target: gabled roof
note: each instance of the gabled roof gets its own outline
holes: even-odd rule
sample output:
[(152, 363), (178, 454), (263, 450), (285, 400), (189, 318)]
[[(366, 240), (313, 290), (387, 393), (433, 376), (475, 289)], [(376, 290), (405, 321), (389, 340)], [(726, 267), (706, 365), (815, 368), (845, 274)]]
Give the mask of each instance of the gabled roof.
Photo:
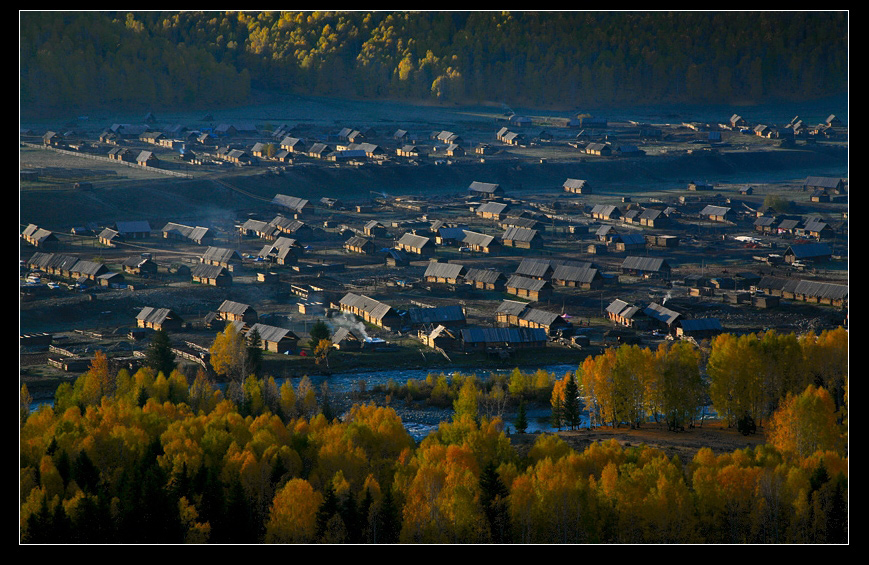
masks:
[(274, 231), (274, 226), (267, 222), (260, 220), (252, 219), (248, 219), (242, 224), (241, 228), (246, 231), (251, 231), (261, 233), (270, 233)]
[(106, 271), (107, 267), (101, 263), (97, 263), (97, 262), (80, 260), (76, 262), (70, 270), (83, 275), (95, 276)]
[(645, 237), (641, 234), (621, 234), (616, 237), (617, 240), (626, 245), (638, 245), (645, 244)]
[(196, 278), (215, 279), (223, 275), (228, 275), (228, 273), (224, 267), (217, 265), (211, 265), (202, 263), (192, 266), (190, 269), (191, 276)]
[(805, 230), (811, 232), (821, 232), (829, 226), (826, 222), (819, 220), (812, 220), (808, 221), (804, 227)]
[(548, 327), (560, 321), (565, 324), (568, 323), (561, 314), (555, 313), (540, 309), (534, 308), (530, 308), (521, 314), (520, 313), (520, 318), (526, 321)]
[(223, 312), (235, 315), (243, 315), (250, 310), (252, 310), (251, 306), (246, 304), (236, 302), (229, 300), (224, 300), (218, 308), (217, 311), (219, 312)]
[(464, 239), (466, 231), (464, 228), (456, 227), (439, 227), (437, 231), (438, 236), (445, 240), (460, 240)]
[(653, 257), (630, 256), (625, 258), (622, 265), (622, 269), (626, 269), (657, 272), (669, 266), (664, 259)]
[(495, 241), (495, 237), (490, 235), (464, 230), (464, 237), (460, 240), (465, 244), (483, 247), (488, 247)]
[(141, 320), (145, 323), (150, 324), (160, 324), (168, 320), (181, 320), (170, 308), (159, 308), (149, 307), (145, 306), (139, 313), (136, 318), (137, 320)]
[(605, 143), (590, 143), (586, 146), (586, 150), (596, 151), (600, 151), (609, 147), (609, 145)]
[(346, 340), (357, 341), (361, 341), (359, 337), (353, 333), (353, 331), (346, 327), (339, 327), (333, 334), (331, 340), (334, 344), (338, 344)]
[(300, 220), (288, 218), (278, 215), (269, 223), (277, 228), (281, 231), (287, 233), (295, 233), (307, 225)]
[(469, 187), (469, 191), (476, 192), (491, 194), (501, 189), (499, 184), (481, 182), (477, 181), (473, 181)]
[(551, 279), (558, 281), (562, 280), (569, 281), (573, 281), (579, 283), (590, 283), (599, 277), (599, 272), (596, 268), (590, 267), (578, 267), (570, 265), (560, 265), (554, 269)]
[(170, 233), (178, 234), (182, 237), (197, 241), (209, 234), (209, 228), (199, 226), (195, 227), (169, 222), (162, 228), (161, 232), (165, 234)]
[(106, 239), (110, 240), (116, 237), (120, 237), (120, 235), (117, 231), (110, 228), (104, 228), (97, 237), (100, 239)]
[(803, 258), (824, 257), (832, 255), (832, 251), (828, 244), (824, 243), (805, 243), (807, 244), (790, 245), (784, 254), (792, 254), (797, 258)]
[(271, 202), (274, 205), (280, 206), (295, 211), (302, 211), (304, 207), (308, 204), (308, 200), (297, 197), (280, 194), (276, 194)]
[(653, 303), (644, 309), (644, 313), (650, 317), (669, 325), (670, 325), (682, 316), (681, 314), (656, 303)]
[(502, 239), (510, 241), (515, 241), (530, 242), (539, 236), (539, 232), (535, 230), (513, 226), (507, 228), (502, 236)]
[(344, 245), (348, 247), (356, 247), (361, 248), (366, 246), (372, 244), (371, 240), (361, 236), (352, 236), (346, 241)]
[(531, 291), (539, 291), (552, 285), (548, 281), (530, 278), (513, 274), (505, 285), (509, 288), (514, 288)]
[(293, 137), (286, 137), (279, 143), (283, 147), (287, 146), (292, 147), (301, 146), (305, 144), (301, 139)]
[(806, 281), (802, 280), (793, 289), (794, 294), (806, 295), (819, 298), (824, 298), (838, 300), (847, 298), (849, 293), (847, 285), (843, 285), (813, 281)]
[(487, 284), (493, 284), (502, 278), (506, 279), (505, 275), (499, 271), (491, 269), (468, 269), (467, 273), (464, 275), (464, 279), (468, 282), (479, 282)]
[(720, 216), (724, 216), (730, 213), (733, 208), (713, 205), (706, 205), (700, 212), (701, 215)]
[(549, 276), (554, 268), (550, 259), (530, 258), (523, 258), (516, 270), (515, 274), (533, 277), (544, 277)]
[(663, 211), (653, 208), (646, 208), (639, 216), (640, 219), (656, 219), (663, 214)]
[(408, 232), (403, 234), (398, 243), (412, 248), (421, 248), (432, 243), (431, 239), (427, 237), (414, 234)]
[(574, 179), (568, 178), (563, 185), (564, 188), (583, 189), (588, 185), (588, 181), (580, 179)]
[(509, 206), (505, 203), (493, 202), (482, 203), (476, 210), (477, 214), (487, 213), (492, 214), (500, 214), (507, 210)]
[(511, 216), (503, 219), (499, 222), (503, 226), (508, 226), (520, 227), (528, 229), (537, 229), (541, 226), (540, 221), (533, 218), (527, 217), (515, 217)]
[(630, 306), (627, 302), (620, 299), (616, 299), (610, 303), (606, 309), (607, 312), (617, 315), (624, 311)]
[(425, 277), (432, 277), (454, 279), (458, 278), (465, 272), (465, 268), (463, 265), (452, 263), (444, 263), (431, 261), (428, 265), (424, 274)]
[(236, 260), (241, 260), (239, 253), (235, 250), (232, 249), (215, 247), (212, 246), (207, 248), (205, 252), (202, 256), (202, 261), (207, 261), (226, 262)]
[(264, 342), (268, 342), (277, 343), (286, 338), (298, 340), (298, 337), (295, 333), (288, 329), (259, 323), (255, 323), (250, 328), (247, 333), (249, 337), (253, 331), (257, 331), (261, 340)]
[(796, 228), (801, 224), (800, 220), (792, 219), (784, 219), (778, 224), (777, 229), (791, 230)]
[(152, 259), (137, 256), (126, 259), (126, 260), (122, 262), (122, 266), (127, 267), (139, 267), (146, 263), (150, 262)]
[(348, 293), (340, 300), (340, 304), (344, 305), (364, 311), (371, 315), (375, 319), (381, 319), (390, 313), (395, 313), (391, 306), (388, 305), (366, 296), (353, 293)]
[(601, 215), (607, 217), (614, 215), (619, 213), (617, 206), (611, 205), (598, 204), (593, 207), (591, 211), (592, 215)]
[(843, 182), (841, 178), (834, 177), (830, 177), (808, 176), (804, 182), (804, 186), (818, 187), (832, 189), (838, 188)]
[(528, 303), (511, 300), (503, 300), (496, 310), (496, 313), (505, 313), (505, 314), (518, 316), (522, 314), (525, 310), (529, 308)]
[(309, 150), (309, 153), (314, 154), (319, 154), (326, 153), (332, 151), (332, 149), (329, 145), (322, 143), (314, 143)]

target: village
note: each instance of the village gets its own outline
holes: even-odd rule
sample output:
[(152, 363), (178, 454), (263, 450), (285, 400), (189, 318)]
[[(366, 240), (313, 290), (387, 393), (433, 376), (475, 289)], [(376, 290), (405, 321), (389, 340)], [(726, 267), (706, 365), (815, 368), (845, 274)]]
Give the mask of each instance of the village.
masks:
[[(138, 123), (73, 125), (44, 131), (22, 130), (21, 194), (40, 186), (41, 205), (51, 207), (53, 194), (64, 193), (71, 199), (99, 199), (102, 190), (124, 190), (117, 178), (146, 169), (149, 184), (180, 192), (201, 178), (221, 186), (240, 204), (232, 214), (197, 217), (197, 209), (165, 209), (88, 222), (65, 210), (54, 223), (33, 222), (28, 206), (21, 206), (20, 287), (21, 371), (24, 382), (69, 380), (86, 371), (97, 349), (106, 352), (117, 366), (140, 367), (153, 330), (167, 330), (181, 364), (210, 372), (209, 346), (228, 323), (247, 336), (257, 330), (269, 372), (277, 377), (375, 367), (531, 366), (554, 362), (575, 363), (606, 348), (626, 343), (652, 347), (668, 340), (706, 340), (720, 333), (817, 331), (848, 324), (848, 177), (810, 174), (787, 182), (711, 180), (690, 170), (679, 171), (689, 181), (607, 182), (594, 166), (637, 170), (657, 161), (735, 160), (744, 155), (819, 154), (847, 155), (847, 128), (833, 114), (822, 123), (757, 124), (735, 114), (715, 123), (652, 124), (579, 115), (561, 121), (508, 114), (479, 117), (449, 131), (413, 124), (406, 127), (335, 127), (327, 123), (296, 124), (222, 123), (206, 118), (195, 124), (163, 123), (149, 113)], [(447, 177), (441, 189), (340, 187), (324, 183), (316, 192), (282, 181), (290, 176), (398, 170), (431, 188)], [(314, 359), (308, 331), (318, 320), (329, 324), (334, 351), (324, 363)], [(44, 154), (63, 160), (62, 168), (38, 165)]]

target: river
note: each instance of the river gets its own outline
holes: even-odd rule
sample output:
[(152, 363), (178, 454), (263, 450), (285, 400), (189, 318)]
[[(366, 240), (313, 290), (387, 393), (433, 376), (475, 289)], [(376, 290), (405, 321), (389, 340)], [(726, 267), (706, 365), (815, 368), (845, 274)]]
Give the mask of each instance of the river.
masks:
[[(512, 370), (493, 371), (488, 369), (451, 368), (447, 367), (439, 370), (423, 369), (401, 369), (374, 371), (358, 371), (342, 373), (334, 373), (328, 376), (318, 375), (308, 377), (319, 396), (323, 383), (327, 383), (330, 398), (338, 411), (344, 411), (351, 406), (353, 393), (360, 390), (360, 382), (364, 382), (365, 390), (371, 391), (378, 387), (384, 387), (393, 382), (399, 386), (406, 384), (408, 380), (424, 381), (429, 374), (475, 374), (482, 380), (490, 378), (492, 374), (509, 374)], [(432, 408), (407, 408), (402, 400), (394, 399), (390, 405), (396, 410), (408, 432), (418, 442), (437, 428), (441, 421), (449, 421), (452, 416), (452, 409)], [(534, 433), (556, 431), (549, 423), (549, 409), (529, 409), (527, 413), (528, 426), (525, 432)], [(558, 364), (539, 367), (561, 378), (567, 372), (577, 371), (578, 364)], [(515, 413), (509, 412), (502, 415), (506, 428), (514, 429)], [(31, 413), (37, 410), (43, 405), (53, 406), (53, 400), (41, 400), (30, 404)], [(303, 377), (293, 377), (289, 379), (296, 391)], [(525, 372), (535, 372), (538, 367), (519, 367)], [(283, 384), (284, 378), (275, 378), (278, 388)], [(225, 389), (225, 384), (219, 384), (218, 388)]]

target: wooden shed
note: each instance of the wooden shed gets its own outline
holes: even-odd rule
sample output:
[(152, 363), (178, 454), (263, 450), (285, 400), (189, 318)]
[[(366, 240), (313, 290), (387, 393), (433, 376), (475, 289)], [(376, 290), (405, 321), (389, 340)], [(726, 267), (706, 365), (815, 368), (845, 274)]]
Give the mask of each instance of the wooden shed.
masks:
[(338, 308), (342, 311), (355, 315), (367, 322), (386, 329), (397, 329), (401, 327), (402, 321), (400, 316), (397, 311), (390, 306), (381, 302), (366, 296), (353, 293), (348, 293), (339, 301)]
[(466, 268), (462, 265), (453, 263), (444, 263), (436, 261), (430, 261), (423, 276), (426, 282), (435, 283), (458, 284), (460, 280), (466, 272)]
[(229, 300), (224, 300), (217, 309), (218, 316), (222, 319), (228, 321), (239, 321), (250, 325), (256, 323), (258, 319), (258, 315), (255, 309), (249, 305)]
[(254, 323), (246, 333), (248, 339), (255, 330), (259, 334), (261, 347), (264, 350), (279, 353), (290, 351), (294, 351), (298, 346), (299, 338), (295, 333), (288, 329), (259, 323)]
[(470, 285), (477, 289), (484, 290), (505, 291), (507, 278), (502, 272), (492, 269), (468, 269), (464, 276), (465, 283)]
[(218, 265), (198, 264), (188, 270), (193, 282), (211, 286), (224, 287), (232, 285), (232, 276), (226, 268)]
[(506, 289), (507, 293), (537, 301), (543, 301), (551, 298), (553, 290), (552, 284), (548, 281), (529, 278), (514, 274), (508, 280), (506, 284)]
[(548, 340), (545, 330), (540, 328), (521, 328), (517, 327), (501, 328), (481, 328), (464, 328), (458, 331), (462, 351), (498, 351), (509, 352), (518, 349), (536, 349), (545, 347)]
[(590, 185), (587, 180), (568, 178), (563, 184), (563, 188), (567, 193), (582, 194), (588, 194), (592, 193)]
[(353, 236), (344, 243), (344, 249), (351, 253), (372, 254), (377, 250), (377, 246), (369, 239), (359, 236)]
[(396, 244), (396, 248), (403, 251), (423, 256), (431, 256), (435, 254), (435, 244), (431, 238), (426, 237), (414, 234), (408, 232), (402, 235)]
[(532, 230), (524, 228), (514, 227), (509, 227), (504, 233), (501, 238), (504, 246), (528, 249), (543, 247), (543, 238), (537, 230)]
[(183, 320), (175, 312), (168, 308), (143, 307), (136, 318), (137, 322), (137, 327), (158, 330), (170, 331), (175, 330), (180, 330), (183, 326)]

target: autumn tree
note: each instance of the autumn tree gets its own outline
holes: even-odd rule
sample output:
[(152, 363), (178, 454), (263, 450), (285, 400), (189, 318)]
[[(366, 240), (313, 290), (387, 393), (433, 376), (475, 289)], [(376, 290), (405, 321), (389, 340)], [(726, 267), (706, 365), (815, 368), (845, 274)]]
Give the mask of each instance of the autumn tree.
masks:
[(333, 348), (332, 343), (329, 339), (320, 339), (317, 343), (313, 350), (317, 364), (325, 362), (327, 369), (329, 366), (328, 358)]
[(737, 336), (730, 334), (722, 334), (713, 338), (706, 369), (710, 381), (709, 394), (716, 411), (731, 425), (735, 425), (738, 419), (747, 414), (756, 420), (762, 415), (764, 395), (762, 381), (762, 367), (759, 343), (756, 336), (752, 334)]
[(22, 426), (30, 414), (30, 405), (33, 400), (27, 388), (26, 384), (22, 384), (20, 389), (19, 400), (19, 405), (20, 409), (19, 416), (19, 424)]
[(300, 381), (296, 391), (296, 410), (304, 417), (309, 418), (317, 413), (317, 401), (316, 392), (310, 378), (306, 374)]
[(671, 345), (661, 344), (655, 354), (654, 366), (655, 398), (654, 406), (665, 418), (668, 429), (676, 431), (684, 428), (685, 424), (692, 421), (702, 400), (705, 389), (700, 372), (700, 352), (688, 341), (679, 341)]
[(275, 496), (270, 509), (265, 538), (266, 543), (309, 543), (314, 541), (317, 531), (317, 515), (323, 498), (305, 479), (295, 478), (287, 482)]
[(479, 416), (479, 391), (475, 379), (467, 377), (464, 381), (457, 397), (453, 404), (454, 415), (453, 416), (454, 420), (459, 420), (463, 418), (469, 418), (475, 421)]
[(845, 441), (845, 428), (838, 423), (835, 404), (826, 389), (810, 385), (799, 395), (789, 394), (779, 409), (774, 413), (770, 427), (769, 441), (780, 450), (794, 454), (804, 459), (818, 451), (831, 451), (837, 453), (844, 453)]
[(247, 347), (244, 337), (233, 324), (227, 324), (226, 329), (218, 334), (209, 350), (211, 366), (218, 375), (223, 375), (232, 381), (241, 382), (246, 376), (245, 371), (247, 367)]

